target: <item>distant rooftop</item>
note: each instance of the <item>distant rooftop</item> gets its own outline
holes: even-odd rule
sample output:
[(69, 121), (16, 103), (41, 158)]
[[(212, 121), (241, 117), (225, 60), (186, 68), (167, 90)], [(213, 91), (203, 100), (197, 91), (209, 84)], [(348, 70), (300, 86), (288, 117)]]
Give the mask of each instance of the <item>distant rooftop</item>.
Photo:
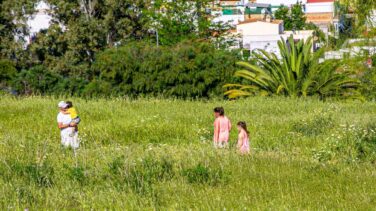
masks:
[(244, 24), (256, 22), (262, 22), (274, 24), (278, 24), (283, 23), (283, 20), (275, 19), (270, 21), (257, 18), (251, 18), (253, 19), (248, 19), (244, 21), (240, 22), (239, 21), (239, 25)]
[(334, 0), (307, 0), (307, 3), (325, 3), (334, 2)]

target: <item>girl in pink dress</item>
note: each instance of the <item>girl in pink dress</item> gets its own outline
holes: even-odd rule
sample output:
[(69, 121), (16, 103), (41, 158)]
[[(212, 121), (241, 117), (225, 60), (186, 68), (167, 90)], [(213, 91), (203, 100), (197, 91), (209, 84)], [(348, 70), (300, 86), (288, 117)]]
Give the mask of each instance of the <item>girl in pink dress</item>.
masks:
[(250, 150), (249, 141), (249, 133), (247, 129), (247, 126), (245, 122), (238, 122), (237, 126), (238, 132), (239, 130), (238, 136), (238, 140), (237, 147), (240, 153), (243, 154), (248, 154)]
[(230, 131), (231, 131), (231, 123), (229, 119), (224, 115), (224, 110), (222, 107), (218, 107), (214, 109), (214, 113), (216, 120), (215, 118), (214, 125), (214, 146), (219, 148), (226, 147), (228, 143)]

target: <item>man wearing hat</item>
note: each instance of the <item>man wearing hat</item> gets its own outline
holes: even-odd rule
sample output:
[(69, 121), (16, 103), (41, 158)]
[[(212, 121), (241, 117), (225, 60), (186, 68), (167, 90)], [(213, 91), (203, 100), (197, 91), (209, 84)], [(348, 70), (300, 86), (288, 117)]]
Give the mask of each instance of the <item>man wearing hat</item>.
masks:
[(68, 105), (66, 102), (62, 101), (58, 103), (59, 112), (57, 116), (58, 127), (60, 130), (61, 138), (61, 142), (62, 146), (67, 147), (71, 147), (76, 150), (79, 146), (78, 137), (78, 133), (75, 129), (75, 127), (72, 127), (71, 124), (72, 120), (70, 114), (66, 113)]

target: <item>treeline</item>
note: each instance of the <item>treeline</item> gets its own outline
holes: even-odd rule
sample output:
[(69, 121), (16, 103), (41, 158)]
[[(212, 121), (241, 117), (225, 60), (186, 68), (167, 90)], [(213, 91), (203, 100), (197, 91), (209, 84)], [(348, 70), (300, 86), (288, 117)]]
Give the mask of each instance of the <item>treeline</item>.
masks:
[(157, 46), (143, 42), (134, 42), (118, 48), (111, 48), (97, 54), (95, 61), (89, 69), (83, 69), (80, 74), (66, 76), (52, 71), (43, 65), (39, 65), (18, 72), (7, 62), (3, 62), (3, 68), (7, 64), (12, 76), (7, 78), (8, 84), (19, 94), (61, 94), (93, 97), (100, 96), (128, 96), (132, 97), (143, 95), (189, 98), (218, 96), (223, 93), (222, 85), (230, 81), (235, 70), (235, 64), (238, 58), (236, 53), (217, 49), (211, 44), (207, 42), (196, 42), (186, 41), (173, 46)]
[[(193, 1), (181, 0), (76, 0), (65, 1), (57, 0), (43, 0), (49, 5), (52, 18), (50, 28), (31, 36), (26, 25), (28, 18), (36, 13), (35, 8), (39, 0), (0, 0), (0, 92), (4, 91), (19, 95), (46, 94), (59, 94), (94, 97), (99, 96), (120, 96), (161, 95), (167, 97), (192, 98), (223, 96), (223, 85), (244, 82), (232, 77), (236, 68), (236, 61), (242, 60), (240, 52), (228, 50), (232, 42), (228, 33), (230, 28), (228, 24), (212, 23), (209, 8), (214, 5), (212, 0), (197, 0)], [(361, 81), (358, 89), (369, 99), (375, 99), (375, 57), (367, 56), (340, 61), (344, 70), (356, 72), (352, 75)], [(307, 23), (302, 10), (302, 3), (297, 3), (293, 8), (280, 7), (275, 13), (276, 17), (284, 20), (286, 29), (315, 29), (314, 40), (324, 42), (330, 46), (331, 39), (326, 40), (322, 33), (314, 25)], [(359, 30), (352, 30), (350, 35), (342, 32), (344, 38), (352, 37), (357, 31), (357, 36), (364, 36), (358, 32), (364, 32), (365, 20), (369, 18), (370, 12), (376, 5), (372, 0), (365, 0), (364, 3), (350, 1), (345, 4), (345, 8), (353, 8), (357, 11), (354, 26), (358, 26)], [(260, 66), (260, 62), (251, 54), (250, 63)], [(376, 31), (373, 29), (366, 34), (372, 37)], [(339, 11), (341, 17), (348, 13), (343, 9)], [(293, 67), (283, 64), (286, 69), (296, 71)], [(365, 61), (370, 59), (373, 64), (365, 66)], [(254, 83), (247, 81), (243, 85), (254, 85)], [(261, 94), (258, 90), (255, 94)]]
[(31, 43), (27, 45), (28, 30), (25, 24), (28, 16), (35, 13), (34, 9), (39, 0), (21, 0), (14, 4), (12, 0), (1, 0), (0, 5), (0, 26), (1, 30), (0, 47), (0, 88), (19, 94), (64, 94), (84, 96), (111, 95), (123, 95), (134, 96), (146, 94), (180, 97), (206, 97), (221, 93), (221, 86), (231, 79), (238, 53), (225, 51), (227, 43), (221, 38), (227, 33), (229, 25), (211, 22), (208, 9), (212, 1), (207, 0), (188, 1), (182, 0), (173, 1), (161, 0), (110, 0), (97, 1), (91, 0), (61, 1), (57, 0), (45, 0), (50, 6), (52, 21), (50, 27), (31, 37)]

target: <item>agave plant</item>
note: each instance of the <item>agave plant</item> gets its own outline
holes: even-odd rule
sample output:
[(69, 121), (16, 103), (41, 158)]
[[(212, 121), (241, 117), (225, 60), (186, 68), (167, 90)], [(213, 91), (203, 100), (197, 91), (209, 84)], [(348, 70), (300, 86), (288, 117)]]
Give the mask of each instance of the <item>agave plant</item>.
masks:
[(291, 35), (287, 42), (282, 37), (278, 44), (280, 54), (280, 58), (274, 53), (270, 53), (263, 50), (258, 50), (253, 53), (255, 64), (244, 62), (237, 62), (243, 69), (236, 71), (235, 76), (243, 79), (249, 83), (245, 84), (226, 84), (225, 87), (230, 89), (224, 93), (230, 98), (235, 98), (243, 96), (247, 96), (256, 94), (273, 95), (298, 96), (307, 96), (318, 95), (322, 98), (342, 96), (359, 98), (360, 94), (357, 90), (359, 83), (357, 79), (351, 77), (352, 73), (345, 71), (338, 71), (339, 67), (339, 62), (333, 61), (327, 61), (320, 63), (319, 59), (322, 53), (318, 52), (312, 52), (312, 37), (305, 41), (301, 40), (296, 43)]

